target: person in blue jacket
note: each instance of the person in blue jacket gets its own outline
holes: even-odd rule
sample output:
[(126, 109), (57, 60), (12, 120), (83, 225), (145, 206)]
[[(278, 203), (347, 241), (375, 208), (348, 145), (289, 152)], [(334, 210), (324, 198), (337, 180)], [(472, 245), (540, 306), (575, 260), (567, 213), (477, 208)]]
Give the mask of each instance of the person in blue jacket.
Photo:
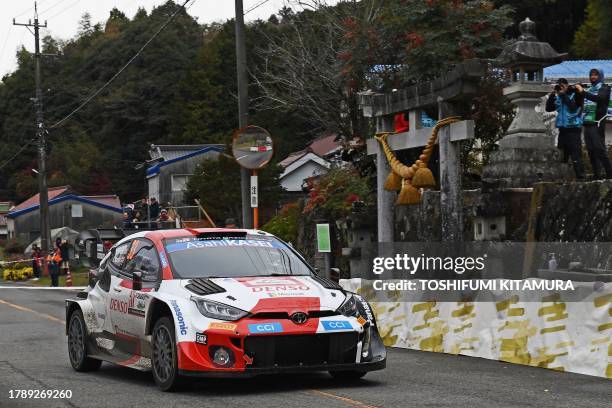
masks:
[(550, 93), (546, 105), (546, 112), (557, 111), (556, 126), (559, 130), (558, 141), (558, 147), (563, 151), (563, 162), (565, 163), (571, 158), (577, 181), (585, 179), (584, 168), (582, 162), (582, 149), (581, 140), (582, 118), (583, 99), (581, 94), (577, 93), (575, 88), (569, 85), (568, 81), (564, 78), (560, 78), (554, 88), (554, 91)]
[(577, 84), (576, 87), (577, 92), (585, 97), (583, 117), (585, 142), (588, 151), (591, 164), (593, 169), (594, 179), (601, 179), (601, 167), (604, 170), (607, 178), (612, 179), (612, 164), (608, 155), (607, 148), (605, 142), (605, 129), (606, 123), (605, 119), (610, 98), (610, 87), (604, 83), (604, 70), (595, 68), (590, 70), (589, 77), (592, 86), (585, 90), (581, 85)]

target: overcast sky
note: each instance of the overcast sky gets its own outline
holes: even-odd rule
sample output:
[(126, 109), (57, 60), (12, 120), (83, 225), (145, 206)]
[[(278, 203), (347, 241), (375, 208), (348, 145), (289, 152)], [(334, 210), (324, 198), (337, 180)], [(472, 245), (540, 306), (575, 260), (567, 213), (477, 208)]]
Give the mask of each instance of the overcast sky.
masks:
[[(41, 37), (47, 34), (64, 39), (68, 39), (76, 35), (79, 21), (82, 15), (86, 12), (91, 13), (93, 23), (105, 22), (109, 15), (109, 11), (115, 6), (129, 17), (132, 18), (139, 7), (144, 7), (149, 13), (153, 7), (167, 2), (165, 0), (38, 0), (39, 21), (48, 21), (48, 29), (42, 30)], [(19, 22), (25, 22), (33, 18), (34, 6), (34, 0), (1, 0), (0, 7), (0, 78), (6, 73), (14, 71), (16, 67), (15, 51), (23, 45), (29, 50), (33, 52), (34, 44), (33, 36), (25, 27), (12, 25), (13, 16)], [(196, 0), (187, 12), (198, 19), (199, 23), (218, 21), (233, 18), (234, 14), (234, 0)], [(266, 19), (282, 7), (286, 0), (269, 0), (244, 16), (247, 21), (259, 18)], [(244, 0), (244, 11), (263, 2), (265, 0)]]

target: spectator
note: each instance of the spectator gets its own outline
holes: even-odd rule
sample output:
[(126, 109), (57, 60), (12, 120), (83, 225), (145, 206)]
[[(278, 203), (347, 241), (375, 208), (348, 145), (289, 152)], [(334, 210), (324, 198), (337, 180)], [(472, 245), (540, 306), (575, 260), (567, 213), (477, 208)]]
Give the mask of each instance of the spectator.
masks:
[(59, 273), (60, 265), (62, 261), (60, 248), (56, 244), (56, 246), (52, 251), (47, 257), (48, 268), (51, 279), (51, 286), (55, 287), (59, 286)]
[(151, 197), (150, 199), (149, 212), (149, 217), (151, 220), (155, 220), (159, 218), (160, 211), (160, 207), (155, 197)]
[(67, 274), (69, 269), (69, 246), (66, 240), (62, 239), (59, 247), (62, 260), (61, 263), (61, 269), (63, 274)]
[(168, 221), (169, 221), (169, 217), (168, 212), (166, 209), (162, 209), (160, 212), (159, 221), (163, 222)]
[(123, 227), (127, 229), (129, 229), (133, 228), (133, 222), (131, 214), (127, 211), (124, 211), (123, 214)]
[(582, 161), (581, 130), (582, 126), (582, 119), (581, 119), (583, 100), (582, 96), (576, 92), (575, 88), (570, 86), (568, 82), (565, 78), (560, 78), (554, 88), (554, 91), (550, 93), (546, 105), (546, 112), (557, 111), (556, 126), (559, 130), (558, 141), (558, 147), (563, 151), (563, 162), (567, 163), (568, 159), (571, 158), (575, 174), (578, 180), (585, 179)]
[(41, 251), (39, 247), (35, 244), (33, 246), (31, 255), (32, 259), (32, 264), (34, 276), (34, 280), (39, 280), (41, 273)]
[(141, 221), (141, 215), (140, 211), (136, 211), (133, 216), (132, 221), (133, 228), (139, 229), (139, 224)]
[(577, 92), (585, 97), (583, 118), (584, 128), (584, 137), (593, 171), (593, 179), (601, 179), (601, 168), (603, 167), (607, 178), (612, 178), (612, 165), (608, 156), (607, 149), (605, 143), (605, 117), (607, 113), (608, 102), (610, 98), (610, 88), (604, 82), (604, 72), (600, 69), (590, 69), (589, 76), (591, 86), (586, 90), (579, 84), (576, 85)]
[(236, 222), (233, 218), (229, 218), (225, 220), (225, 228), (233, 228), (231, 229), (237, 228), (237, 226)]
[(149, 206), (147, 198), (145, 196), (140, 202), (136, 204), (135, 208), (140, 214), (139, 221), (141, 221), (145, 219), (144, 217), (148, 217), (147, 216), (149, 210), (148, 208)]

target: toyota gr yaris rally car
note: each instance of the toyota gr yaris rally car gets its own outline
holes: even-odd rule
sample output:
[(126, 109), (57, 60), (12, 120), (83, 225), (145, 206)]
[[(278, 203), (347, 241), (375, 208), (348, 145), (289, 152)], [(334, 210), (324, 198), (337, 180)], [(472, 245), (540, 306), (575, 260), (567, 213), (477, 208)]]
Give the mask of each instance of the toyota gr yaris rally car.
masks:
[(328, 371), (337, 378), (361, 378), (366, 372), (386, 368), (386, 351), (377, 330), (375, 318), (368, 303), (360, 296), (343, 290), (337, 283), (317, 275), (297, 252), (276, 237), (261, 231), (216, 229), (179, 229), (142, 232), (127, 237), (115, 244), (101, 262), (95, 279), (87, 290), (66, 301), (66, 329), (70, 362), (76, 371), (96, 370), (105, 361), (143, 370), (151, 370), (156, 383), (163, 390), (173, 389), (182, 376), (251, 376), (260, 374), (311, 371)]

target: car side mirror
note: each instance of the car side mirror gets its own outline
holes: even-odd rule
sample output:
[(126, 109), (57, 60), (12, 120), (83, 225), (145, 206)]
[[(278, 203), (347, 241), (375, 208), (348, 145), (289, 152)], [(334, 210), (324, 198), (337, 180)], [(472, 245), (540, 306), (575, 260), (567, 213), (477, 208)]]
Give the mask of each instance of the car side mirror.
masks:
[(88, 275), (89, 285), (89, 286), (93, 288), (96, 284), (98, 280), (98, 273), (99, 273), (97, 269), (89, 269)]
[(132, 290), (141, 290), (142, 288), (142, 272), (138, 271), (132, 273)]

